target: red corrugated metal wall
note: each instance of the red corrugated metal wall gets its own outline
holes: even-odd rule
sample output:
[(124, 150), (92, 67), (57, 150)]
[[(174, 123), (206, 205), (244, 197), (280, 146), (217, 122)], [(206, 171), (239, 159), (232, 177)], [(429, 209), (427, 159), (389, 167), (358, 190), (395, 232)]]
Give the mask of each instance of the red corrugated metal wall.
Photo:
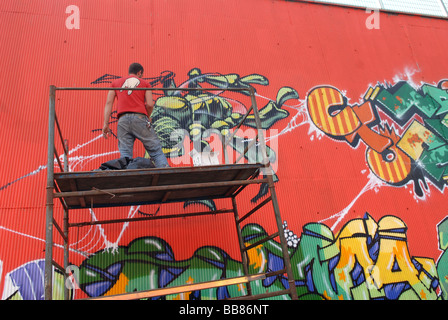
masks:
[[(146, 74), (159, 87), (168, 79), (181, 86), (198, 74), (207, 81), (218, 75), (226, 81), (237, 79), (256, 87), (260, 109), (273, 101), (280, 110), (269, 125), (270, 141), (276, 152), (277, 188), (282, 216), (292, 234), (290, 248), (301, 297), (359, 299), (366, 296), (359, 293), (369, 275), (382, 283), (376, 295), (368, 288), (367, 298), (436, 299), (447, 294), (446, 237), (446, 163), (448, 159), (446, 122), (448, 27), (447, 20), (383, 13), (377, 15), (356, 9), (287, 1), (231, 0), (39, 1), (17, 1), (3, 0), (0, 5), (0, 113), (3, 125), (0, 130), (2, 167), (0, 177), (0, 292), (3, 298), (41, 299), (39, 283), (45, 245), (45, 199), (48, 99), (49, 85), (89, 87), (107, 86), (113, 76), (125, 75), (130, 62), (141, 62)], [(154, 236), (171, 250), (171, 264), (188, 264), (181, 274), (167, 269), (172, 275), (168, 280), (159, 280), (159, 286), (201, 278), (203, 273), (238, 273), (240, 260), (231, 216), (213, 217), (75, 229), (71, 233), (71, 263), (80, 267), (96, 265), (104, 271), (119, 260), (120, 271), (112, 274), (114, 279), (101, 290), (84, 283), (75, 291), (74, 298), (122, 292), (152, 287), (144, 280), (147, 272), (132, 265), (131, 244)], [(104, 92), (87, 93), (57, 92), (57, 113), (72, 152), (69, 160), (73, 170), (91, 170), (108, 160), (118, 157), (115, 139), (104, 140), (100, 136), (105, 96)], [(140, 214), (136, 208), (86, 210), (71, 213), (74, 220)], [(225, 266), (196, 268), (194, 262), (201, 247), (228, 255)], [(303, 241), (315, 225), (314, 235), (329, 240), (323, 244), (337, 247), (337, 254), (319, 253)], [(268, 254), (261, 248), (251, 256), (254, 270), (272, 262), (273, 248)], [(300, 267), (312, 254), (326, 256), (331, 269), (325, 273), (308, 261), (306, 270)], [(263, 217), (248, 222), (270, 233), (274, 228), (273, 221)], [(240, 204), (242, 212), (250, 208), (259, 190), (251, 189)], [(379, 270), (375, 273), (362, 264), (360, 246), (369, 250), (368, 262)], [(196, 208), (179, 205), (162, 206), (160, 214)], [(311, 271), (329, 279), (329, 287), (302, 274)], [(245, 97), (232, 98), (234, 112), (248, 106)], [(116, 255), (109, 249), (111, 261), (98, 262), (105, 247), (116, 247)], [(346, 271), (364, 269), (365, 277), (345, 279)], [(154, 212), (158, 207), (146, 206), (137, 209), (145, 213)], [(401, 175), (391, 181), (381, 169)], [(372, 30), (366, 22), (369, 18), (378, 23)], [(63, 250), (55, 248), (55, 256), (61, 260)], [(278, 280), (263, 285), (283, 286)], [(397, 283), (404, 284), (400, 290), (390, 287)], [(217, 202), (218, 207), (228, 207), (229, 203)], [(350, 264), (350, 257), (356, 257), (357, 264)], [(139, 145), (135, 154), (144, 155)], [(213, 293), (213, 298), (222, 298), (221, 293)], [(298, 95), (285, 96), (284, 90)], [(26, 282), (23, 273), (32, 274)], [(294, 242), (294, 233), (301, 242)]]

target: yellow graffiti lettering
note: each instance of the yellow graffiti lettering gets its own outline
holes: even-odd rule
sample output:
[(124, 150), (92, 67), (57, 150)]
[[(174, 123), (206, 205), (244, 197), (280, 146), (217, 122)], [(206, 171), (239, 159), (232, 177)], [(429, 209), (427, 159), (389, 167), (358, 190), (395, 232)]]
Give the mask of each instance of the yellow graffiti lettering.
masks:
[[(325, 248), (339, 249), (339, 260), (333, 271), (337, 287), (337, 294), (344, 299), (368, 299), (384, 297), (386, 295), (385, 286), (397, 283), (408, 283), (411, 287), (400, 293), (400, 298), (407, 299), (437, 299), (437, 294), (432, 286), (434, 278), (438, 278), (434, 260), (426, 258), (411, 258), (409, 253), (406, 234), (407, 228), (403, 221), (393, 216), (385, 216), (377, 224), (369, 215), (364, 219), (355, 219), (347, 223), (339, 233), (334, 243)], [(375, 244), (379, 247), (376, 251), (378, 255), (374, 262), (369, 253), (370, 246)], [(359, 281), (359, 272), (363, 272), (364, 280)], [(357, 268), (357, 279), (352, 278), (355, 268)], [(368, 239), (376, 238), (372, 244)]]
[(376, 263), (371, 275), (376, 285), (380, 288), (387, 284), (394, 283), (407, 282), (412, 286), (419, 283), (418, 272), (415, 268), (411, 260), (408, 250), (406, 238), (406, 225), (399, 219), (395, 217), (387, 216), (380, 220), (378, 224), (379, 244), (380, 249)]
[(434, 134), (417, 121), (415, 119), (406, 131), (401, 139), (398, 143), (397, 146), (401, 149), (411, 158), (415, 160), (419, 159), (424, 150), (423, 144), (425, 143), (427, 144), (433, 142), (434, 138)]
[[(340, 232), (336, 240), (339, 245), (340, 251), (340, 258), (334, 271), (336, 275), (338, 275), (337, 283), (344, 294), (349, 293), (353, 285), (351, 274), (357, 262), (361, 265), (366, 279), (370, 276), (368, 271), (373, 262), (368, 253), (367, 241), (367, 237), (373, 235), (376, 229), (373, 225), (374, 220), (369, 215), (366, 219), (355, 219), (349, 222)], [(350, 298), (348, 295), (346, 298)]]
[(413, 265), (407, 251), (407, 243), (401, 240), (381, 239), (380, 242), (380, 249), (381, 247), (376, 265), (379, 269), (373, 269), (372, 273), (372, 277), (380, 289), (385, 284), (405, 282), (409, 282), (411, 286), (419, 282), (417, 275), (417, 271)]

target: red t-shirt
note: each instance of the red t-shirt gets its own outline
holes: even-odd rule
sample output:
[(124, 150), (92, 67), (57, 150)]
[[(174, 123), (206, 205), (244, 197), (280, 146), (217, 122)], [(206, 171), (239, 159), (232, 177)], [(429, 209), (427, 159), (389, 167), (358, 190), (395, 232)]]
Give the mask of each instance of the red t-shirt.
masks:
[(145, 104), (145, 90), (129, 90), (132, 88), (151, 88), (150, 84), (146, 81), (133, 75), (128, 76), (117, 79), (112, 82), (112, 88), (124, 88), (121, 90), (115, 90), (117, 101), (117, 114), (118, 116), (123, 113), (128, 112), (142, 113), (147, 115)]

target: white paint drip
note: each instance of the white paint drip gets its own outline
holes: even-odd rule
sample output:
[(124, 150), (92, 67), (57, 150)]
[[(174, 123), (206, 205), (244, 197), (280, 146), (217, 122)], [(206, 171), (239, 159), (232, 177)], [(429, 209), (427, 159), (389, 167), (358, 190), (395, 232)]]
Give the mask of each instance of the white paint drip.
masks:
[(372, 190), (378, 192), (381, 187), (387, 186), (387, 184), (371, 172), (368, 177), (369, 179), (367, 183), (359, 193), (355, 197), (350, 203), (349, 205), (339, 212), (325, 219), (319, 221), (319, 223), (334, 219), (338, 219), (334, 223), (330, 229), (334, 231), (339, 223), (343, 220), (360, 197), (364, 194)]

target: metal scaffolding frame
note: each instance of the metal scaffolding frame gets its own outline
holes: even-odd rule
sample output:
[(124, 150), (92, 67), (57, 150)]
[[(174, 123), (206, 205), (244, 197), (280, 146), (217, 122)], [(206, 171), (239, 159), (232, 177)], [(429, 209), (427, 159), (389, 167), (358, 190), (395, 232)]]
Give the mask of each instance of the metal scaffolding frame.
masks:
[[(288, 294), (293, 300), (298, 299), (287, 245), (283, 229), (279, 206), (260, 117), (256, 102), (255, 91), (252, 87), (246, 88), (135, 88), (131, 90), (176, 91), (244, 91), (250, 94), (251, 106), (235, 128), (234, 132), (222, 141), (225, 164), (197, 167), (180, 167), (122, 170), (75, 172), (69, 171), (68, 160), (69, 149), (67, 141), (63, 137), (61, 128), (56, 115), (56, 91), (79, 90), (83, 91), (100, 90), (117, 90), (113, 88), (57, 87), (50, 85), (49, 93), (48, 151), (46, 197), (46, 235), (44, 283), (46, 300), (51, 300), (53, 293), (53, 267), (59, 269), (67, 281), (69, 264), (69, 231), (71, 227), (99, 224), (146, 221), (148, 220), (233, 213), (241, 255), (244, 276), (173, 287), (169, 287), (90, 299), (114, 299), (127, 300), (147, 298), (245, 283), (249, 294), (233, 299), (258, 299)], [(129, 206), (135, 204), (149, 204), (185, 201), (192, 197), (198, 199), (217, 199), (228, 198), (232, 200), (232, 209), (132, 218), (72, 223), (69, 220), (69, 211), (73, 209), (100, 207)], [(266, 273), (249, 274), (247, 251), (267, 241), (279, 237), (284, 265), (284, 270)], [(255, 213), (271, 201), (277, 229), (277, 232), (248, 246), (244, 243), (241, 231), (241, 223)], [(247, 147), (235, 163), (228, 164), (226, 148), (244, 122), (252, 112), (254, 117), (257, 135)], [(238, 212), (236, 197), (247, 185), (267, 183), (269, 191), (269, 196), (241, 217)], [(289, 288), (282, 290), (260, 294), (253, 294), (249, 282), (280, 275), (287, 275)], [(262, 155), (262, 161), (254, 164), (241, 164), (237, 163), (257, 141)], [(53, 236), (53, 226), (63, 239), (63, 266), (54, 261), (53, 256), (54, 241)], [(62, 228), (54, 218), (54, 202), (56, 198), (61, 202), (63, 210), (63, 223)], [(63, 151), (63, 165), (55, 146), (55, 128), (61, 140)], [(64, 298), (69, 300), (69, 288), (64, 289)], [(54, 172), (55, 162), (59, 165), (60, 172)], [(137, 174), (141, 178), (136, 186)], [(184, 178), (176, 181), (181, 174)], [(263, 177), (259, 178), (259, 173), (263, 173)], [(113, 202), (110, 196), (114, 196)]]

